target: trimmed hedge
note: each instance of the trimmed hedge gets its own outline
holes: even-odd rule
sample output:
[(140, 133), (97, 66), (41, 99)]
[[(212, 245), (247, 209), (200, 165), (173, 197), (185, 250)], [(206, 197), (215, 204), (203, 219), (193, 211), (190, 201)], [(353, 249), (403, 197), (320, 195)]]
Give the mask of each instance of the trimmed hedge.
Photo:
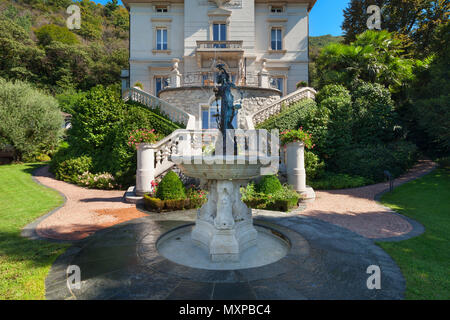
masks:
[(156, 198), (151, 197), (151, 195), (144, 195), (144, 206), (146, 210), (153, 212), (162, 212), (180, 210), (200, 208), (206, 201), (206, 198), (202, 199), (183, 199), (163, 200)]
[(181, 123), (177, 123), (173, 122), (166, 117), (158, 108), (154, 109), (150, 109), (144, 105), (137, 102), (130, 101), (126, 103), (129, 107), (127, 109), (127, 113), (130, 118), (139, 119), (139, 118), (143, 119), (147, 122), (147, 126), (164, 135), (168, 135), (174, 131), (185, 127), (185, 125)]
[(305, 99), (291, 105), (286, 108), (280, 113), (276, 115), (257, 125), (255, 129), (265, 129), (269, 131), (273, 129), (277, 129), (281, 131), (298, 129), (300, 126), (304, 126), (311, 114), (313, 114), (317, 108), (317, 105), (315, 101), (311, 99)]

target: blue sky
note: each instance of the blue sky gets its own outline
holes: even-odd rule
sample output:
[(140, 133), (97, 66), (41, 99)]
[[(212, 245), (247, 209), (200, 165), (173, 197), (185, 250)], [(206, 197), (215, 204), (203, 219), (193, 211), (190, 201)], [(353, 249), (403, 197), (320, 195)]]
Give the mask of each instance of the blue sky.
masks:
[(329, 34), (335, 36), (342, 35), (342, 31), (341, 27), (343, 20), (343, 10), (347, 7), (351, 0), (318, 0), (310, 13), (310, 36), (317, 36)]
[[(343, 9), (347, 7), (350, 0), (317, 0), (317, 1), (310, 14), (310, 36), (317, 36), (329, 34), (337, 36), (342, 34), (341, 25), (343, 21)], [(108, 2), (108, 0), (94, 0), (95, 2), (104, 4)]]

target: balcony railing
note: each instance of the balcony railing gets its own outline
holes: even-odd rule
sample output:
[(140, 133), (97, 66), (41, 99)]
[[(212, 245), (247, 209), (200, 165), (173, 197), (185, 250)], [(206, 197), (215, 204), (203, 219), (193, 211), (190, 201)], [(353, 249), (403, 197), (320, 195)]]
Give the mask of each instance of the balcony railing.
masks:
[[(182, 86), (215, 86), (216, 76), (216, 72), (190, 72), (182, 75)], [(245, 76), (243, 75), (233, 74), (231, 75), (232, 79), (231, 79), (233, 83), (238, 86), (246, 86), (257, 87), (259, 86), (258, 75), (252, 72), (247, 72)]]
[(242, 50), (242, 46), (243, 42), (242, 40), (230, 41), (221, 41), (207, 40), (205, 41), (197, 41), (197, 50), (220, 50), (227, 49), (232, 51), (234, 49)]

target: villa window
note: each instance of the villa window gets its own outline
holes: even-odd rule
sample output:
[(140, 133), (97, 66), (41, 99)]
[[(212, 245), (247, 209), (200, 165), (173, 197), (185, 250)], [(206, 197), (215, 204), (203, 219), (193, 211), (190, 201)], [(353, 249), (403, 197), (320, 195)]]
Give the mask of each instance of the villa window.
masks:
[(282, 50), (282, 29), (280, 28), (272, 28), (271, 31), (271, 49), (274, 50)]
[(156, 77), (155, 78), (155, 95), (158, 95), (159, 92), (164, 89), (164, 88), (169, 86), (169, 78), (167, 77), (162, 76), (158, 76)]
[[(216, 106), (216, 101), (213, 102), (211, 106), (202, 106), (201, 111), (201, 115), (202, 129), (217, 129), (218, 127), (217, 120), (216, 120), (218, 115), (220, 115), (221, 109), (221, 100), (218, 100)], [(233, 118), (232, 124), (234, 128), (237, 128), (237, 115)]]
[(217, 129), (218, 127), (217, 121), (217, 117), (220, 113), (221, 108), (220, 105), (220, 101), (218, 101), (219, 106), (217, 107), (215, 103), (214, 102), (212, 106), (203, 106), (202, 109), (202, 129)]
[(155, 10), (156, 10), (157, 13), (167, 13), (168, 11), (168, 7), (166, 6), (156, 6)]
[(281, 6), (272, 6), (271, 9), (271, 13), (282, 13), (283, 11), (283, 7)]
[[(227, 34), (226, 28), (226, 24), (213, 23), (213, 41), (226, 41), (226, 32)], [(224, 48), (227, 46), (224, 44), (215, 44), (214, 47), (217, 48)]]
[(161, 28), (156, 30), (157, 39), (156, 46), (156, 50), (166, 50), (168, 49), (167, 40), (167, 29), (165, 28)]
[(277, 89), (281, 91), (282, 95), (284, 91), (284, 78), (282, 77), (274, 77), (272, 78), (271, 79), (271, 85), (272, 87)]

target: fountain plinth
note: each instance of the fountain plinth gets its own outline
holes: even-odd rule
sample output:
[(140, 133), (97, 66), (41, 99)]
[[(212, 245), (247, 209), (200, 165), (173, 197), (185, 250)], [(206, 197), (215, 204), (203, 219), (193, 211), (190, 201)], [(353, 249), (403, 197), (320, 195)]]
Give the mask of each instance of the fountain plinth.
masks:
[(257, 232), (253, 225), (251, 209), (241, 200), (240, 187), (246, 185), (249, 179), (261, 176), (261, 168), (268, 165), (271, 161), (271, 157), (248, 157), (235, 155), (237, 156), (194, 156), (189, 163), (182, 163), (182, 157), (173, 156), (171, 161), (180, 162), (178, 166), (188, 176), (207, 180), (209, 193), (207, 202), (198, 211), (196, 223), (191, 235), (193, 242), (208, 251), (212, 261), (219, 262), (239, 261), (241, 252), (257, 244)]

